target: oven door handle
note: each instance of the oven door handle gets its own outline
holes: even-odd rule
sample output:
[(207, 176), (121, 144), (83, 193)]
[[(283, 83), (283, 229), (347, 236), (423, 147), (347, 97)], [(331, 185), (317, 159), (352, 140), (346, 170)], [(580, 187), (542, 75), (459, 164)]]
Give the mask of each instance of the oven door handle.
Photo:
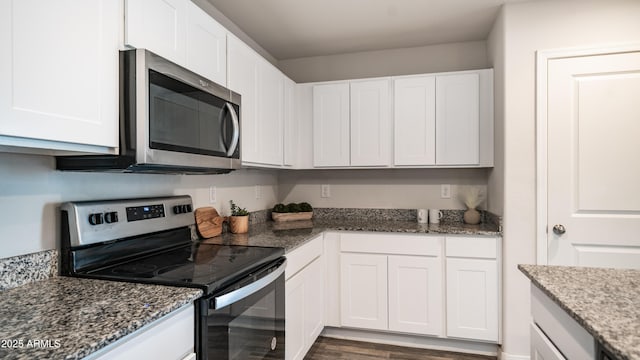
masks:
[(278, 268), (256, 281), (248, 285), (225, 294), (214, 298), (214, 309), (217, 310), (228, 306), (257, 292), (270, 284), (283, 274), (287, 263), (286, 258)]

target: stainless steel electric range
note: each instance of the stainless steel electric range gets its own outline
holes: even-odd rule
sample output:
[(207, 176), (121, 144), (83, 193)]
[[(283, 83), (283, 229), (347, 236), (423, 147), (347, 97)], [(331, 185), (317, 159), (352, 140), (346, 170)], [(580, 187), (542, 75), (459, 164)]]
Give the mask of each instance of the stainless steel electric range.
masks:
[(201, 288), (205, 294), (195, 305), (195, 346), (198, 359), (284, 359), (285, 339), (284, 328), (284, 271), (286, 264), (283, 249), (278, 248), (205, 244), (192, 240), (191, 227), (194, 223), (192, 199), (188, 196), (115, 200), (72, 202), (61, 204), (61, 274), (68, 276)]

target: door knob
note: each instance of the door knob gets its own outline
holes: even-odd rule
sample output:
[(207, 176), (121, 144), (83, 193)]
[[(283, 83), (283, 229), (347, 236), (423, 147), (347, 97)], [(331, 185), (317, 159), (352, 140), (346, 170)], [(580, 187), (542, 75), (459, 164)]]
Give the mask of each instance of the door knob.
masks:
[(553, 227), (553, 232), (557, 235), (561, 235), (565, 233), (566, 232), (566, 228), (562, 224), (558, 224)]

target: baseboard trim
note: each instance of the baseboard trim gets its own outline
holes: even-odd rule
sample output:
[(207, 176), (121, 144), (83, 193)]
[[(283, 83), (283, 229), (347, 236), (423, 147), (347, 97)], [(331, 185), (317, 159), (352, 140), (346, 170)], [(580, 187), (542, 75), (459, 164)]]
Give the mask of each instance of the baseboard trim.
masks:
[(502, 360), (530, 360), (530, 356), (518, 355), (514, 355), (503, 352), (501, 352), (499, 359)]
[(391, 345), (438, 350), (493, 356), (498, 356), (498, 345), (496, 344), (432, 337), (418, 336), (406, 334), (397, 334), (364, 330), (327, 327), (325, 327), (320, 336), (322, 336), (340, 339), (379, 343)]

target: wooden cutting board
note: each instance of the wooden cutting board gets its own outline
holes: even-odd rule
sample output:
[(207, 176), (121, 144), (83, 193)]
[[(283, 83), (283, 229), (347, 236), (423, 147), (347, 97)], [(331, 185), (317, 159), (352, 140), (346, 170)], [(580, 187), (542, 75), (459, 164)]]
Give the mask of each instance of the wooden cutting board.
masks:
[(201, 237), (206, 238), (211, 238), (220, 235), (222, 232), (222, 224), (224, 220), (224, 217), (220, 216), (216, 209), (212, 207), (204, 207), (195, 209), (195, 217), (197, 230)]

